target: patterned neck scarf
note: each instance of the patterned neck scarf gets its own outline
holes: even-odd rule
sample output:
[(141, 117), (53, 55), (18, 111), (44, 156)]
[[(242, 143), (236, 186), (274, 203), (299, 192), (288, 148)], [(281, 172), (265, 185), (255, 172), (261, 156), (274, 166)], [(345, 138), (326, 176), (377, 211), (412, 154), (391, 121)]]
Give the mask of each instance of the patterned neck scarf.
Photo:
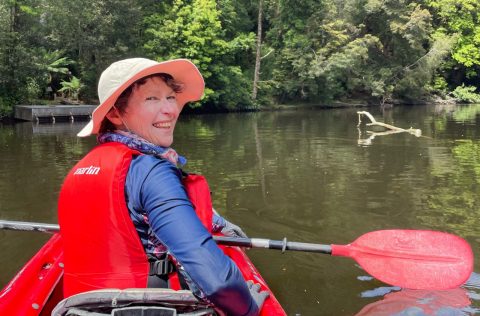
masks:
[(111, 142), (118, 142), (123, 144), (127, 146), (131, 149), (136, 150), (144, 154), (152, 155), (161, 158), (165, 159), (169, 161), (176, 166), (178, 165), (183, 166), (188, 161), (182, 156), (178, 155), (176, 151), (170, 147), (166, 147), (158, 146), (142, 138), (135, 134), (126, 131), (116, 130), (117, 131), (103, 133), (98, 135), (97, 139), (100, 144)]

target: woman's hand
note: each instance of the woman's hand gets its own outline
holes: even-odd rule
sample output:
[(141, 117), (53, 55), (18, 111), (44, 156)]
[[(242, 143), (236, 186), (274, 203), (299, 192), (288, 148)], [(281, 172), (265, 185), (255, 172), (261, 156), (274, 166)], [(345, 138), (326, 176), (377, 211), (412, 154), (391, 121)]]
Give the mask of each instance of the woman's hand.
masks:
[(269, 292), (267, 291), (260, 291), (260, 284), (256, 283), (252, 283), (254, 282), (250, 280), (246, 282), (249, 289), (251, 295), (254, 301), (258, 308), (258, 311), (261, 311), (263, 305), (265, 301), (269, 296)]
[(249, 238), (248, 237), (243, 231), (240, 227), (226, 220), (225, 221), (225, 225), (220, 232), (226, 236), (233, 237)]

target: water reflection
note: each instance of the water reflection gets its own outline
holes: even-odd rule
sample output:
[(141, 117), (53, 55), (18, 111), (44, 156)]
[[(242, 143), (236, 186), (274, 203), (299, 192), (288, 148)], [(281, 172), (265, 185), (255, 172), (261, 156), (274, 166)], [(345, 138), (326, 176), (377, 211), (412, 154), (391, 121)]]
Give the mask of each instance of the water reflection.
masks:
[[(476, 307), (480, 301), (480, 294), (474, 291), (480, 289), (480, 274), (473, 272), (465, 284), (460, 288), (439, 291), (427, 290), (418, 290), (402, 289), (398, 287), (378, 287), (371, 290), (363, 291), (359, 296), (363, 298), (383, 298), (380, 300), (369, 304), (364, 307), (355, 316), (363, 316), (367, 315), (378, 316), (397, 315), (395, 316), (426, 315), (472, 315), (480, 313), (480, 308)], [(362, 277), (361, 281), (372, 281), (367, 277)]]
[(86, 122), (78, 121), (68, 123), (64, 122), (60, 123), (47, 123), (25, 122), (14, 124), (17, 135), (67, 135), (74, 136), (85, 126)]
[(367, 138), (362, 138), (362, 132), (359, 127), (358, 129), (357, 127), (359, 136), (357, 141), (359, 145), (368, 146), (372, 145), (374, 139), (378, 136), (384, 136), (396, 134), (400, 133), (404, 133), (406, 131), (398, 130), (392, 130), (381, 132), (377, 132), (367, 131), (366, 134), (369, 135)]
[(480, 104), (472, 104), (468, 105), (465, 105), (457, 107), (454, 111), (451, 111), (451, 114), (454, 121), (464, 123), (475, 123), (477, 118), (480, 114)]
[(80, 139), (75, 136), (84, 124), (80, 123), (37, 124), (30, 122), (16, 124), (12, 126), (0, 126), (0, 146), (1, 150), (0, 159), (0, 216), (4, 219), (29, 220), (56, 222), (56, 200), (60, 185), (67, 172), (74, 164), (93, 144), (91, 139)]
[[(404, 289), (397, 292), (391, 292), (385, 295), (382, 300), (370, 304), (364, 307), (356, 316), (389, 316), (394, 315), (399, 316), (448, 315), (470, 315), (472, 309), (468, 308), (471, 303), (466, 290), (462, 288), (439, 291), (415, 290)], [(384, 291), (379, 291), (379, 296), (384, 295)]]

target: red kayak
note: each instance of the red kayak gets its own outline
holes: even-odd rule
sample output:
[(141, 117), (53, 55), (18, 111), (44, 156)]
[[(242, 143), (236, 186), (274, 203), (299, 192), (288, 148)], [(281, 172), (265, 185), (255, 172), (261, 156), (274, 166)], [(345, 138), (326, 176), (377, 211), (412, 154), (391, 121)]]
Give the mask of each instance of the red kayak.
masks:
[[(0, 315), (50, 315), (54, 309), (57, 316), (71, 308), (84, 309), (93, 312), (104, 311), (107, 304), (110, 308), (107, 315), (111, 315), (110, 310), (115, 306), (119, 308), (118, 315), (124, 315), (125, 310), (135, 313), (134, 307), (140, 310), (162, 309), (162, 315), (168, 315), (165, 310), (171, 310), (172, 315), (180, 315), (184, 312), (201, 310), (204, 312), (195, 315), (216, 315), (211, 308), (204, 303), (200, 302), (188, 291), (177, 291), (166, 289), (137, 289), (119, 290), (113, 289), (93, 291), (85, 293), (81, 293), (64, 300), (62, 287), (63, 265), (63, 254), (60, 234), (54, 234), (51, 238), (25, 265), (0, 293)], [(251, 280), (261, 285), (262, 289), (270, 293), (259, 315), (287, 315), (258, 271), (241, 248), (234, 246), (219, 246), (224, 252), (228, 256), (236, 263), (246, 280)]]

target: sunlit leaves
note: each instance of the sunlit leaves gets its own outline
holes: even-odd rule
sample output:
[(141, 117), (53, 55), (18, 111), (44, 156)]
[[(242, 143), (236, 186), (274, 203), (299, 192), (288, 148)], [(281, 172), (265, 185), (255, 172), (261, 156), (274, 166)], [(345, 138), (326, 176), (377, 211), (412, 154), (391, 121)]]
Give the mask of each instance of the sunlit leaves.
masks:
[(73, 76), (70, 81), (63, 81), (61, 82), (62, 88), (58, 90), (60, 91), (59, 92), (65, 93), (67, 97), (71, 98), (78, 101), (78, 96), (80, 91), (84, 86), (81, 82), (79, 78)]
[(253, 34), (243, 34), (228, 40), (221, 24), (221, 18), (228, 19), (217, 9), (216, 2), (211, 0), (197, 0), (191, 1), (175, 0), (170, 8), (163, 14), (154, 13), (145, 19), (147, 40), (143, 46), (150, 56), (158, 60), (163, 60), (173, 58), (189, 58), (199, 67), (206, 81), (206, 87), (203, 102), (222, 108), (233, 108), (250, 103), (247, 85), (248, 81), (244, 76), (241, 67), (234, 65), (236, 55), (250, 51), (254, 41)]
[[(460, 35), (452, 53), (453, 60), (466, 67), (480, 66), (480, 2), (477, 0), (430, 0), (426, 2), (435, 12), (437, 19), (437, 32), (448, 34), (456, 33)], [(478, 77), (478, 67), (476, 71)]]
[(457, 98), (459, 102), (475, 103), (480, 103), (480, 94), (476, 92), (476, 87), (472, 86), (466, 86), (462, 84), (461, 86), (456, 87), (454, 91), (452, 93), (456, 99)]

